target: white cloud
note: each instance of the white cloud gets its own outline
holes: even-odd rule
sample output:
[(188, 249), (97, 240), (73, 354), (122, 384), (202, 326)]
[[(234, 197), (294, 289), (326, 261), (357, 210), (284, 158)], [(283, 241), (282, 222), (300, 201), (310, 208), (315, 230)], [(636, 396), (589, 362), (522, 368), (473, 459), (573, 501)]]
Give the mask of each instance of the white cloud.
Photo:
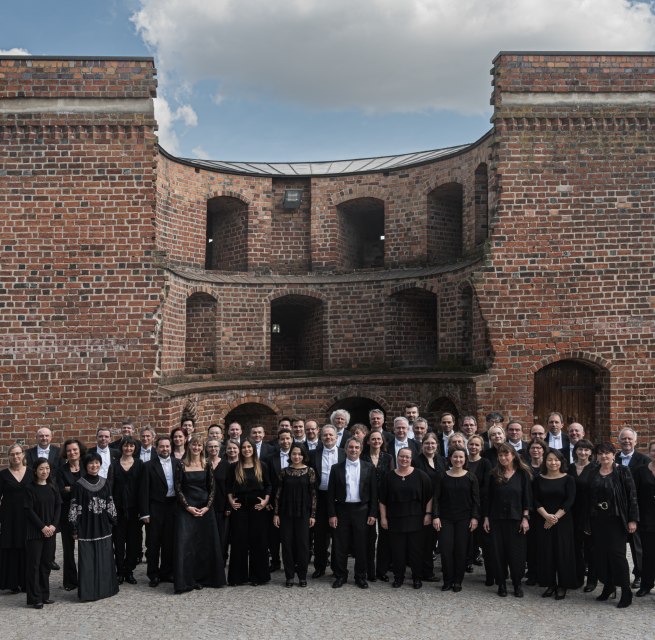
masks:
[[(140, 9), (132, 18), (142, 37), (156, 55), (161, 85), (188, 92), (197, 81), (211, 81), (221, 88), (217, 95), (223, 98), (254, 95), (312, 107), (387, 112), (450, 109), (469, 114), (486, 111), (491, 90), (489, 72), (493, 56), (500, 50), (651, 50), (655, 42), (655, 21), (648, 2), (628, 0), (418, 0), (173, 0), (140, 0)], [(178, 108), (173, 117), (192, 127), (197, 120)]]
[(0, 49), (0, 55), (21, 56), (27, 56), (31, 55), (30, 52), (25, 49), (21, 48), (13, 48), (6, 50)]
[(201, 146), (197, 146), (192, 149), (192, 154), (193, 152), (194, 157), (201, 159), (210, 159), (210, 154)]
[(160, 93), (160, 96), (156, 98), (154, 102), (155, 116), (158, 123), (158, 130), (159, 142), (164, 149), (170, 153), (176, 155), (180, 153), (179, 139), (174, 125), (179, 121), (188, 127), (193, 127), (197, 125), (198, 121), (197, 115), (190, 105), (182, 105), (173, 110), (167, 98)]

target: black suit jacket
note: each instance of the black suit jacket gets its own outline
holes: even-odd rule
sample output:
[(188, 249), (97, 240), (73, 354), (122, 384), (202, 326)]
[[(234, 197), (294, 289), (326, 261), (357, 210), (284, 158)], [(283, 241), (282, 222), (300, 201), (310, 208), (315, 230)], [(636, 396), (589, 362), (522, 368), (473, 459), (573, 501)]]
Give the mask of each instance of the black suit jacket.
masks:
[[(141, 518), (150, 516), (153, 505), (156, 507), (157, 504), (164, 505), (167, 501), (168, 486), (166, 480), (165, 474), (158, 455), (155, 454), (149, 462), (145, 463), (141, 477), (141, 487), (139, 499), (139, 513)], [(175, 474), (179, 461), (171, 455), (173, 478), (175, 478)]]
[[(420, 448), (418, 444), (414, 439), (408, 438), (407, 440), (408, 444), (408, 448), (412, 449), (412, 466), (415, 466), (416, 461), (420, 453)], [(393, 467), (396, 468), (397, 467), (396, 456), (395, 441), (395, 437), (387, 446), (387, 452), (391, 455), (393, 463)]]
[[(570, 447), (570, 441), (568, 437), (569, 436), (562, 432), (561, 434), (562, 440), (562, 449), (567, 448), (565, 447)], [(548, 447), (551, 447), (551, 434), (549, 431), (546, 436), (546, 440), (545, 440)]]
[[(360, 460), (359, 496), (361, 503), (367, 505), (367, 517), (377, 517), (378, 500), (377, 491), (377, 483), (375, 470), (372, 464), (366, 461)], [(346, 504), (346, 460), (331, 466), (328, 488), (327, 503), (328, 517), (334, 517), (337, 515), (336, 510), (336, 504)]]
[[(59, 447), (52, 445), (49, 448), (49, 452), (48, 461), (52, 471), (56, 471), (64, 462), (61, 457), (61, 451)], [(26, 458), (26, 464), (31, 470), (36, 461), (38, 448), (36, 446), (27, 450), (25, 454)]]
[[(649, 457), (635, 450), (630, 460), (628, 467), (632, 472), (637, 468), (643, 466), (647, 466), (651, 461)], [(616, 464), (622, 465), (620, 452), (617, 452), (615, 459)]]
[(277, 448), (272, 444), (262, 440), (259, 458), (265, 461), (279, 451), (279, 448)]
[(344, 429), (341, 441), (338, 445), (339, 448), (345, 448), (345, 446), (346, 442), (350, 439), (351, 435), (350, 430), (346, 428), (347, 429)]
[[(309, 452), (309, 465), (316, 471), (316, 488), (319, 488), (321, 481), (322, 467), (323, 443), (320, 443), (315, 450)], [(337, 464), (346, 460), (346, 456), (344, 449), (337, 448)]]

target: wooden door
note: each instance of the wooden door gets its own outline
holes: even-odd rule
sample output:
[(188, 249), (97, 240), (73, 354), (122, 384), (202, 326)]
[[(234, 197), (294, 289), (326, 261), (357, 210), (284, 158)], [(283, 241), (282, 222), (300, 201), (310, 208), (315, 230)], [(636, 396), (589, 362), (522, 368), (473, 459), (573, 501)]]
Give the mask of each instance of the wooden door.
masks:
[(568, 360), (563, 360), (544, 367), (535, 374), (534, 387), (534, 421), (546, 426), (549, 413), (556, 411), (563, 415), (565, 426), (572, 422), (579, 422), (584, 426), (587, 437), (594, 440), (601, 434), (596, 434), (596, 395), (598, 390), (595, 371), (589, 367), (579, 362)]

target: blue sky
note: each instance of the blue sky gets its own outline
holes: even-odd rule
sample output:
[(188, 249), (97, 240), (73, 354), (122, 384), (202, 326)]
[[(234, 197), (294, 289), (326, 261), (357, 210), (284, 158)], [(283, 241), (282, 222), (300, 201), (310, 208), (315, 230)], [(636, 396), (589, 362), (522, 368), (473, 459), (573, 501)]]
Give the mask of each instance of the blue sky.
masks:
[(375, 156), (446, 147), (474, 141), (490, 129), (490, 70), (493, 57), (499, 50), (651, 50), (655, 42), (655, 22), (651, 3), (622, 0), (440, 0), (109, 0), (101, 2), (73, 0), (26, 0), (5, 3), (0, 29), (0, 50), (19, 48), (35, 55), (87, 55), (154, 56), (159, 72), (158, 117), (161, 143), (169, 152), (186, 157), (257, 161), (303, 161)]

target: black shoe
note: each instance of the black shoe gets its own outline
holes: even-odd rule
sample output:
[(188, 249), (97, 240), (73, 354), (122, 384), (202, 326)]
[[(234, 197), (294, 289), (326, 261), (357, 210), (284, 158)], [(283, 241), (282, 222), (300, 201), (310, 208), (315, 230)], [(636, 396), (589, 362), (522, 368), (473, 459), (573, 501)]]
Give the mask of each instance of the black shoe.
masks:
[(43, 603), (37, 603), (31, 606), (34, 608), (35, 609), (43, 609)]
[(123, 584), (124, 580), (124, 576), (120, 575), (116, 577), (119, 585)]
[(472, 564), (468, 564), (465, 569), (466, 573), (473, 573), (474, 571), (473, 566)]
[(641, 578), (639, 577), (635, 577), (631, 585), (632, 588), (635, 589), (639, 589), (641, 586)]
[(346, 579), (345, 578), (337, 577), (334, 581), (331, 588), (335, 589), (340, 588), (346, 583)]
[(452, 584), (452, 583), (447, 582), (449, 583), (444, 583), (441, 588), (442, 591), (444, 592), (449, 591), (451, 590), (453, 585)]
[(566, 588), (558, 587), (556, 592), (555, 599), (556, 600), (561, 600), (565, 599), (567, 591), (567, 589)]
[(536, 579), (532, 578), (528, 578), (525, 583), (526, 586), (535, 586), (537, 583)]
[(643, 597), (649, 594), (651, 590), (651, 589), (642, 587), (635, 593), (636, 597)]
[(596, 597), (596, 601), (606, 601), (611, 598), (612, 599), (616, 599), (616, 590), (613, 586), (609, 586), (605, 585), (600, 595)]
[(149, 581), (149, 587), (155, 588), (156, 587), (160, 584), (160, 580), (158, 578), (154, 578)]
[(49, 605), (54, 603), (54, 601), (50, 599), (44, 599), (42, 604)]
[(621, 597), (618, 604), (617, 603), (617, 608), (627, 608), (632, 604), (633, 596), (631, 589), (627, 588), (621, 588)]
[(196, 583), (193, 588), (196, 590), (201, 590), (203, 589), (203, 585), (198, 583)]
[(312, 577), (313, 579), (317, 579), (325, 575), (325, 570), (319, 569), (318, 569), (313, 572)]
[(421, 579), (415, 578), (417, 579), (413, 579), (413, 588), (416, 589), (421, 589), (422, 587), (422, 583)]
[(64, 583), (63, 588), (66, 591), (72, 591), (76, 589), (77, 589), (77, 585), (65, 584)]
[(134, 576), (132, 572), (130, 572), (125, 575), (125, 582), (126, 582), (133, 585), (138, 583)]
[(597, 580), (590, 580), (588, 579), (586, 584), (583, 589), (583, 592), (588, 593), (592, 592), (596, 589), (597, 585)]
[(385, 574), (377, 574), (377, 579), (383, 582), (389, 582), (389, 577)]
[(375, 582), (377, 581), (377, 577), (374, 575), (367, 577), (368, 582)]
[(355, 582), (358, 587), (362, 589), (368, 589), (369, 585), (366, 579), (362, 578), (357, 579), (356, 577)]
[(404, 578), (394, 578), (392, 585), (392, 588), (401, 588), (404, 582)]
[(518, 598), (522, 598), (524, 597), (524, 593), (521, 585), (520, 584), (514, 586), (514, 596)]
[(430, 575), (432, 576), (425, 577), (424, 576), (423, 581), (436, 583), (441, 581), (441, 578), (435, 574)]
[(303, 588), (307, 587), (307, 581), (305, 580), (300, 580), (299, 583), (299, 587)]
[(502, 584), (498, 586), (498, 590), (497, 592), (500, 597), (507, 597), (507, 592), (506, 585), (504, 584)]
[(456, 592), (461, 592), (462, 588), (461, 584), (458, 583), (454, 583), (452, 589), (453, 592), (458, 593)]
[(549, 587), (541, 594), (542, 598), (547, 598), (552, 597), (555, 593), (557, 588), (553, 587)]
[(293, 587), (294, 583), (292, 579), (287, 579), (285, 583), (285, 585), (288, 589), (289, 588)]
[(51, 570), (58, 571), (60, 570), (60, 566), (56, 561), (52, 561), (50, 564), (50, 566)]
[(496, 583), (495, 582), (494, 578), (487, 577), (485, 580), (485, 586), (492, 586)]

